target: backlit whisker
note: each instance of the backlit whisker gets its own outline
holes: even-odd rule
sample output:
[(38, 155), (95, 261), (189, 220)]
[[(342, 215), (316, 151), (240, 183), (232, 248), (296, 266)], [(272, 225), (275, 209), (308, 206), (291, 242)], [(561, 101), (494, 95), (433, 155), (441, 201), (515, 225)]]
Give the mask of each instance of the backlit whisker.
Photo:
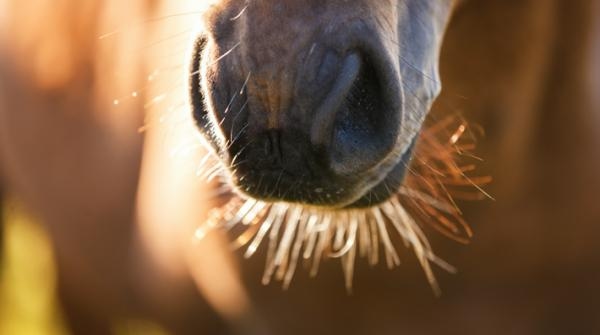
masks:
[(289, 287), (296, 269), (298, 260), (300, 256), (301, 249), (305, 236), (307, 223), (306, 223), (308, 215), (307, 213), (303, 213), (303, 216), (300, 220), (296, 237), (293, 248), (291, 253), (291, 257), (290, 262), (283, 281), (283, 285), (286, 290)]
[(310, 273), (311, 276), (313, 277), (317, 275), (320, 264), (321, 259), (329, 241), (330, 229), (329, 229), (331, 222), (331, 216), (329, 213), (325, 213), (321, 224), (325, 229), (321, 230), (321, 232), (319, 235), (319, 239), (315, 251), (314, 259)]
[(278, 217), (278, 212), (271, 207), (269, 209), (269, 213), (266, 218), (262, 223), (260, 229), (247, 249), (244, 256), (247, 258), (251, 257), (256, 251), (261, 243), (263, 239), (269, 231), (273, 223)]
[(277, 240), (282, 223), (283, 224), (286, 214), (287, 208), (280, 204), (276, 204), (276, 219), (271, 229), (270, 229), (268, 250), (267, 255), (265, 272), (263, 276), (263, 284), (268, 284), (270, 281), (272, 276), (275, 269), (275, 254), (277, 246)]
[(338, 251), (330, 255), (331, 258), (338, 258), (343, 256), (347, 254), (350, 250), (350, 249), (355, 247), (356, 238), (358, 227), (358, 222), (356, 216), (351, 215), (349, 224), (348, 235), (346, 239), (345, 243), (342, 248)]
[[(458, 153), (457, 145), (464, 141), (466, 128), (460, 127), (443, 140), (436, 140), (437, 133), (442, 133), (453, 123), (444, 118), (442, 126), (432, 127), (430, 132), (426, 129), (421, 136), (416, 159), (406, 168), (409, 172), (402, 185), (395, 190), (389, 189), (392, 194), (389, 199), (367, 208), (341, 209), (308, 206), (283, 202), (270, 202), (241, 196), (233, 191), (230, 201), (220, 210), (213, 213), (205, 225), (198, 229), (197, 237), (204, 236), (207, 230), (219, 227), (229, 230), (236, 229), (235, 247), (246, 245), (244, 257), (252, 257), (262, 245), (266, 245), (266, 261), (262, 281), (265, 285), (274, 280), (281, 281), (284, 288), (289, 287), (299, 266), (298, 262), (306, 263), (310, 276), (316, 276), (322, 263), (328, 259), (340, 259), (346, 288), (351, 293), (354, 269), (358, 257), (373, 266), (379, 263), (381, 251), (387, 267), (392, 268), (401, 264), (398, 245), (413, 252), (434, 292), (439, 295), (440, 290), (431, 263), (449, 272), (455, 272), (454, 268), (435, 254), (420, 224), (428, 224), (445, 235), (460, 241), (468, 241), (472, 233), (462, 218), (460, 210), (452, 197), (456, 188), (464, 194), (464, 186), (478, 190), (491, 181), (486, 177), (466, 175), (474, 170), (474, 165), (459, 165), (453, 161)], [(222, 177), (225, 170), (215, 156), (202, 158), (200, 165), (212, 175), (218, 171)], [(279, 179), (272, 192), (281, 196), (298, 184), (294, 184), (283, 190), (278, 185)], [(227, 183), (218, 188), (218, 194), (232, 188)], [(236, 161), (236, 155), (229, 168), (230, 174)]]
[(315, 227), (318, 223), (321, 217), (317, 214), (313, 213), (309, 213), (309, 219), (307, 225), (305, 237), (306, 241), (306, 246), (304, 250), (303, 257), (305, 259), (310, 259), (313, 254), (318, 234), (315, 231)]
[(237, 42), (236, 44), (227, 51), (217, 58), (210, 64), (211, 66), (219, 62), (223, 59), (229, 55), (236, 49), (241, 45), (241, 42)]
[(294, 206), (289, 216), (286, 220), (286, 227), (282, 238), (279, 244), (279, 248), (275, 257), (275, 265), (281, 265), (284, 258), (288, 256), (291, 245), (298, 223), (300, 216), (302, 212), (302, 207), (298, 206)]

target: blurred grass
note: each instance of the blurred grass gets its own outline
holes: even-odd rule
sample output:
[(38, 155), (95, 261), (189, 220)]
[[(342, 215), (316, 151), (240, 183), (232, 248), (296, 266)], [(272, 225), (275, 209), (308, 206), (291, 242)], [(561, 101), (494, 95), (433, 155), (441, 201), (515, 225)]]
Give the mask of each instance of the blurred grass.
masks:
[(51, 248), (45, 233), (24, 211), (15, 201), (5, 204), (3, 221), (5, 230), (0, 275), (0, 334), (13, 335), (64, 335), (68, 334), (62, 322), (55, 290), (56, 276)]
[[(0, 223), (4, 222), (4, 240), (0, 263), (0, 335), (69, 335), (63, 322), (56, 293), (56, 271), (54, 266), (52, 250), (47, 235), (40, 225), (31, 218), (17, 202), (8, 202), (0, 213), (4, 213)], [(169, 335), (156, 324), (142, 320), (126, 320), (115, 323), (113, 330), (115, 335)]]

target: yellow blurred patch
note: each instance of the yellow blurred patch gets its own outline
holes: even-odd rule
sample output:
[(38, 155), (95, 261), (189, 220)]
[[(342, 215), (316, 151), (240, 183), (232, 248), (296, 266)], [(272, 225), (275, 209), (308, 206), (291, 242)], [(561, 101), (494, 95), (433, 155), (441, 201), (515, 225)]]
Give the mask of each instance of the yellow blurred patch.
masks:
[(49, 241), (43, 229), (28, 216), (18, 204), (11, 202), (5, 206), (5, 212), (3, 220), (5, 224), (5, 238), (1, 262), (0, 281), (0, 334), (31, 335), (43, 334), (54, 335), (67, 334), (63, 325), (57, 307), (57, 298), (55, 294), (56, 275)]
[(166, 331), (157, 325), (153, 323), (147, 321), (139, 320), (127, 320), (125, 321), (119, 322), (114, 326), (113, 331), (115, 335), (169, 335)]
[[(42, 227), (15, 202), (10, 202), (4, 206), (4, 216), (0, 222), (4, 222), (5, 238), (0, 265), (0, 334), (21, 335), (69, 335), (63, 322), (56, 293), (56, 271), (54, 266), (52, 250), (48, 237)], [(166, 331), (153, 323), (141, 320), (124, 320), (114, 323), (113, 334), (118, 335), (169, 335)]]

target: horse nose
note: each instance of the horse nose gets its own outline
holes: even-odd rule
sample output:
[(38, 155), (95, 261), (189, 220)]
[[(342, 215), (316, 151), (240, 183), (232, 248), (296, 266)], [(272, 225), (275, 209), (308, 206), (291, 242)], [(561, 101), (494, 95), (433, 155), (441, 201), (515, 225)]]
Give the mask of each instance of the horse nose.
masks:
[(330, 167), (336, 174), (347, 175), (362, 172), (376, 165), (392, 152), (399, 126), (399, 120), (398, 111), (388, 110), (384, 101), (383, 91), (375, 67), (358, 52), (347, 54), (337, 65), (339, 69), (330, 90), (322, 101), (316, 108), (310, 130), (310, 139), (313, 146), (322, 148), (328, 157)]

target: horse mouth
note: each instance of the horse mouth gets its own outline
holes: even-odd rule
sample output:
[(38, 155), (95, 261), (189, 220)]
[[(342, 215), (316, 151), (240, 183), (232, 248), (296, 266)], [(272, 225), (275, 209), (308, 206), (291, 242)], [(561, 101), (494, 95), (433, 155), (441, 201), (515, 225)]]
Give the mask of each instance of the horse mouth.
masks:
[[(261, 245), (268, 244), (267, 264), (263, 278), (264, 285), (275, 279), (283, 281), (284, 287), (289, 286), (300, 259), (310, 261), (311, 275), (316, 275), (322, 257), (341, 258), (347, 287), (351, 289), (354, 261), (357, 256), (367, 258), (371, 265), (378, 264), (381, 247), (388, 267), (398, 266), (400, 261), (394, 240), (403, 240), (405, 246), (413, 249), (434, 290), (439, 291), (430, 264), (434, 263), (449, 271), (454, 269), (435, 255), (419, 225), (409, 210), (416, 207), (416, 212), (439, 221), (434, 227), (459, 241), (467, 241), (471, 234), (453, 201), (445, 201), (443, 197), (451, 192), (444, 186), (431, 188), (431, 184), (445, 178), (455, 185), (466, 185), (462, 168), (455, 164), (454, 159), (461, 149), (456, 145), (464, 132), (464, 125), (460, 125), (458, 132), (440, 142), (434, 138), (441, 127), (425, 127), (411, 138), (403, 139), (410, 142), (400, 153), (396, 142), (384, 142), (399, 136), (397, 127), (385, 128), (389, 123), (399, 127), (399, 120), (390, 116), (368, 120), (372, 115), (353, 113), (358, 105), (368, 104), (367, 110), (403, 105), (401, 101), (390, 99), (390, 94), (382, 94), (380, 89), (389, 83), (373, 63), (361, 63), (357, 70), (354, 55), (339, 57), (349, 68), (342, 67), (342, 75), (355, 73), (348, 91), (364, 93), (359, 98), (342, 99), (341, 111), (325, 115), (331, 130), (323, 141), (315, 141), (304, 127), (287, 126), (284, 130), (258, 126), (248, 127), (252, 120), (249, 115), (237, 114), (227, 131), (217, 126), (229, 122), (205, 108), (202, 92), (211, 93), (200, 88), (200, 52), (196, 52), (197, 57), (192, 68), (192, 98), (195, 120), (211, 147), (227, 179), (226, 192), (231, 196), (226, 204), (214, 210), (209, 219), (195, 233), (199, 239), (210, 229), (217, 227), (229, 229), (238, 247), (246, 246), (245, 257), (253, 256)], [(357, 139), (368, 144), (355, 150), (351, 144)], [(225, 142), (215, 133), (219, 132), (232, 134)], [(419, 161), (410, 161), (414, 151), (419, 151)], [(360, 72), (365, 68), (376, 69), (367, 76)], [(383, 128), (384, 138), (372, 134)], [(365, 155), (378, 163), (366, 164)], [(234, 103), (230, 103), (220, 107), (227, 111)], [(366, 129), (356, 124), (367, 123)], [(488, 180), (482, 179), (478, 183), (486, 184)], [(382, 147), (383, 151), (370, 153)], [(242, 90), (241, 97), (247, 94)]]
[[(434, 60), (437, 50), (433, 39), (423, 45), (425, 53), (415, 53), (401, 43), (389, 40), (389, 33), (405, 39), (427, 37), (431, 26), (414, 23), (419, 18), (405, 17), (410, 29), (401, 33), (382, 29), (379, 21), (368, 19), (315, 20), (316, 24), (303, 27), (302, 31), (262, 29), (249, 20), (220, 20), (222, 16), (215, 16), (207, 39), (199, 38), (194, 53), (191, 88), (192, 104), (195, 120), (213, 152), (226, 180), (227, 203), (214, 209), (205, 224), (198, 229), (197, 236), (203, 237), (208, 228), (227, 228), (237, 247), (247, 246), (245, 256), (251, 257), (261, 245), (267, 244), (267, 262), (262, 283), (278, 278), (288, 287), (298, 264), (305, 260), (315, 275), (322, 257), (341, 258), (347, 287), (351, 287), (354, 258), (367, 258), (371, 265), (377, 264), (381, 254), (390, 268), (401, 264), (396, 248), (401, 240), (404, 246), (413, 249), (432, 286), (436, 286), (430, 262), (451, 270), (449, 266), (435, 256), (419, 223), (425, 220), (445, 234), (461, 241), (467, 240), (471, 233), (450, 195), (454, 186), (481, 186), (487, 179), (463, 180), (471, 167), (457, 165), (453, 159), (465, 148), (457, 144), (465, 130), (462, 123), (449, 139), (441, 132), (453, 123), (427, 128), (425, 118), (440, 89)], [(302, 36), (288, 44), (289, 33)], [(398, 55), (409, 54), (408, 62)]]
[[(425, 128), (419, 137), (420, 142), (415, 138), (401, 161), (384, 179), (353, 202), (343, 206), (314, 205), (286, 199), (286, 195), (279, 194), (266, 198), (260, 194), (255, 196), (247, 192), (237, 197), (228, 184), (229, 199), (226, 204), (214, 210), (208, 220), (196, 230), (196, 237), (200, 239), (214, 228), (224, 228), (230, 231), (235, 247), (244, 247), (246, 259), (253, 256), (261, 246), (268, 245), (267, 265), (262, 280), (265, 285), (274, 280), (282, 281), (284, 288), (289, 287), (296, 270), (302, 260), (308, 264), (311, 277), (317, 274), (321, 260), (325, 258), (341, 258), (347, 290), (351, 291), (355, 258), (363, 257), (373, 266), (380, 262), (380, 253), (382, 248), (385, 262), (389, 268), (399, 266), (398, 239), (403, 240), (405, 246), (413, 249), (435, 293), (440, 292), (430, 264), (435, 264), (451, 273), (455, 269), (434, 254), (414, 214), (422, 211), (429, 219), (428, 223), (445, 235), (460, 242), (467, 243), (471, 235), (470, 229), (463, 220), (460, 212), (452, 201), (445, 200), (439, 190), (453, 194), (452, 186), (460, 185), (474, 186), (481, 195), (487, 195), (480, 187), (490, 182), (488, 178), (469, 179), (454, 161), (461, 152), (457, 144), (466, 126), (460, 124), (456, 133), (452, 134), (449, 140), (435, 140), (434, 127)], [(260, 171), (264, 174), (278, 175), (280, 182), (276, 190), (286, 189), (290, 192), (299, 185), (298, 176), (292, 172), (284, 178), (281, 171)], [(431, 182), (444, 178), (450, 179), (447, 186), (430, 189)], [(418, 152), (419, 160), (409, 163), (413, 150)], [(446, 166), (450, 172), (432, 170), (432, 166)], [(315, 193), (324, 194), (325, 189), (315, 189)], [(405, 172), (410, 170), (412, 174), (404, 176)], [(239, 191), (241, 186), (232, 186)]]

